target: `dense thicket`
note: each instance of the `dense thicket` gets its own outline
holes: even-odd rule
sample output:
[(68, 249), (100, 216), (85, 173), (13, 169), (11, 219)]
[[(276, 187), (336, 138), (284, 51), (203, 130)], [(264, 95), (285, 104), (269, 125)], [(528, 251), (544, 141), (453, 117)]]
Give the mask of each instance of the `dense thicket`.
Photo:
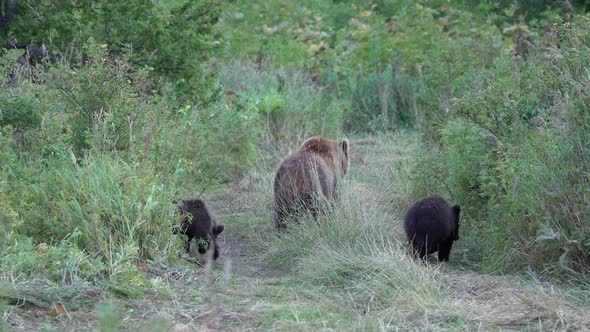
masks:
[(416, 189), (421, 192), (446, 189), (452, 197), (467, 206), (467, 232), (473, 260), (478, 261), (488, 270), (507, 269), (521, 269), (526, 267), (562, 269), (585, 274), (590, 272), (590, 226), (588, 216), (590, 128), (588, 64), (590, 60), (590, 16), (578, 15), (571, 21), (553, 25), (537, 40), (532, 43), (529, 51), (522, 55), (507, 54), (494, 59), (490, 67), (470, 72), (460, 80), (446, 111), (446, 117), (438, 122), (438, 130), (422, 128), (432, 140), (424, 141), (422, 152), (417, 158)]
[[(106, 2), (74, 1), (62, 2), (12, 1), (0, 3), (3, 10), (2, 32), (7, 44), (0, 52), (0, 239), (0, 269), (25, 277), (41, 274), (60, 284), (75, 285), (89, 281), (101, 282), (107, 279), (115, 286), (133, 280), (127, 289), (146, 286), (137, 272), (139, 260), (161, 260), (171, 256), (170, 226), (176, 222), (172, 200), (180, 196), (196, 195), (209, 184), (229, 179), (245, 166), (252, 154), (257, 135), (256, 118), (212, 93), (219, 89), (217, 80), (206, 67), (214, 42), (213, 24), (217, 21), (222, 2), (205, 0), (158, 3), (149, 1)], [(10, 16), (5, 11), (12, 4)]]

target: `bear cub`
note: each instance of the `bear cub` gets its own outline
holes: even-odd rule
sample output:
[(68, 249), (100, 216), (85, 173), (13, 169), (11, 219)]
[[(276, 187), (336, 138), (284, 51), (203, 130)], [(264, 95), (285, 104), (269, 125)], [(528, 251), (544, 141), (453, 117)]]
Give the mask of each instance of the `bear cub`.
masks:
[(177, 205), (181, 215), (182, 221), (180, 226), (176, 226), (172, 229), (174, 234), (185, 234), (189, 237), (186, 243), (186, 252), (190, 253), (190, 242), (194, 237), (197, 241), (199, 254), (205, 254), (210, 247), (212, 242), (214, 251), (213, 258), (217, 259), (219, 255), (219, 248), (216, 240), (218, 235), (222, 233), (224, 229), (224, 225), (217, 225), (216, 221), (209, 213), (203, 201), (199, 199), (185, 199), (180, 201)]
[(404, 221), (404, 228), (408, 241), (412, 244), (414, 255), (418, 255), (422, 260), (428, 255), (438, 251), (438, 261), (448, 261), (453, 242), (459, 240), (460, 207), (457, 205), (450, 206), (448, 202), (442, 198), (437, 196), (431, 196), (416, 201), (409, 209), (406, 214)]

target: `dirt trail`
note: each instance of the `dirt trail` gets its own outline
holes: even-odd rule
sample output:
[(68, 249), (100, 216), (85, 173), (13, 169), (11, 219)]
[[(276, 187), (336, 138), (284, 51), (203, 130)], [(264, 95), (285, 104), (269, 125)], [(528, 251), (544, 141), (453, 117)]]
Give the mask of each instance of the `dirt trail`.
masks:
[[(449, 285), (450, 300), (454, 306), (465, 310), (462, 316), (469, 318), (478, 329), (523, 330), (588, 330), (590, 319), (590, 313), (573, 307), (553, 290), (553, 286), (543, 287), (537, 283), (528, 283), (521, 278), (486, 275), (464, 270), (457, 266), (450, 264), (442, 268)], [(263, 175), (259, 174), (242, 179), (241, 183), (230, 186), (209, 198), (212, 210), (230, 226), (222, 239), (225, 266), (231, 265), (231, 274), (236, 277), (245, 289), (254, 284), (258, 290), (268, 287), (288, 287), (280, 277), (286, 277), (285, 272), (271, 268), (269, 264), (260, 259), (257, 249), (253, 242), (253, 237), (261, 232), (273, 231), (270, 219), (270, 185)], [(355, 171), (348, 180), (360, 197), (376, 197), (375, 193), (384, 191), (383, 175), (391, 171), (392, 165), (397, 161), (404, 161), (415, 147), (414, 138), (400, 137), (399, 142), (394, 139), (386, 142), (375, 138), (352, 140), (351, 145), (351, 169)], [(258, 186), (266, 186), (269, 192), (267, 196), (251, 195), (252, 191), (261, 190)], [(363, 203), (368, 205), (383, 204), (385, 200), (368, 199)], [(392, 220), (399, 220), (401, 215), (400, 211), (392, 211)], [(242, 310), (234, 305), (233, 310)], [(259, 296), (256, 294), (250, 294), (246, 296)], [(222, 325), (213, 325), (219, 329)]]

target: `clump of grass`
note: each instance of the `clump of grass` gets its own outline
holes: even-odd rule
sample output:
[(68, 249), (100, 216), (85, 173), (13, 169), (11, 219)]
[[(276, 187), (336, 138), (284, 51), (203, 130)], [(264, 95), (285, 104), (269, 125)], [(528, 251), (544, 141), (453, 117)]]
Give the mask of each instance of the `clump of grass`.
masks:
[(110, 332), (117, 331), (119, 326), (121, 325), (121, 317), (120, 310), (114, 303), (108, 302), (105, 302), (97, 304), (96, 309), (96, 315), (99, 321), (99, 326), (101, 331), (106, 332)]
[[(460, 241), (454, 251), (456, 259), (444, 264), (415, 261), (409, 254), (401, 225), (401, 215), (412, 198), (409, 175), (412, 163), (395, 155), (394, 148), (384, 148), (382, 144), (365, 144), (361, 153), (355, 150), (350, 176), (340, 182), (340, 197), (333, 212), (322, 215), (316, 220), (305, 213), (283, 233), (269, 232), (270, 227), (259, 233), (259, 246), (266, 260), (292, 277), (288, 282), (290, 291), (296, 293), (297, 300), (304, 300), (322, 308), (340, 308), (347, 312), (353, 322), (339, 322), (338, 328), (354, 328), (364, 330), (467, 330), (485, 328), (555, 329), (584, 327), (588, 319), (582, 314), (588, 307), (579, 293), (571, 294), (554, 284), (520, 276), (504, 277), (485, 275), (462, 270), (460, 265), (470, 258), (460, 251), (465, 247)], [(359, 154), (365, 154), (377, 162), (359, 164)], [(393, 161), (399, 162), (386, 177), (384, 172)], [(270, 191), (270, 184), (253, 188), (256, 194), (260, 190)], [(377, 176), (382, 176), (388, 181), (373, 181)], [(312, 324), (311, 320), (303, 325)]]
[(412, 322), (427, 318), (433, 320), (448, 305), (445, 288), (441, 281), (441, 272), (439, 266), (430, 266), (417, 263), (407, 254), (403, 239), (400, 239), (399, 221), (379, 207), (363, 204), (363, 200), (371, 201), (381, 199), (378, 194), (359, 196), (354, 187), (349, 185), (341, 189), (340, 198), (333, 213), (322, 215), (316, 220), (309, 216), (302, 217), (299, 223), (290, 225), (289, 230), (281, 235), (264, 237), (267, 257), (274, 265), (291, 271), (305, 283), (322, 286), (329, 291), (325, 294), (331, 300), (351, 308), (360, 315), (372, 317), (371, 322), (379, 322), (385, 326), (411, 326)]

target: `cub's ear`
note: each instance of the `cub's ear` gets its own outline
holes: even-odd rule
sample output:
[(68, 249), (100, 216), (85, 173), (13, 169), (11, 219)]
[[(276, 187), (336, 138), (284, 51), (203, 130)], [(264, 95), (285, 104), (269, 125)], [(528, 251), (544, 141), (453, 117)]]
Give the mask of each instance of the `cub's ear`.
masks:
[(460, 215), (461, 210), (459, 205), (455, 205), (451, 207), (453, 208), (452, 209), (454, 213), (458, 216)]
[(216, 236), (220, 234), (224, 231), (224, 225), (217, 225), (213, 227), (213, 231), (212, 229), (214, 235)]

